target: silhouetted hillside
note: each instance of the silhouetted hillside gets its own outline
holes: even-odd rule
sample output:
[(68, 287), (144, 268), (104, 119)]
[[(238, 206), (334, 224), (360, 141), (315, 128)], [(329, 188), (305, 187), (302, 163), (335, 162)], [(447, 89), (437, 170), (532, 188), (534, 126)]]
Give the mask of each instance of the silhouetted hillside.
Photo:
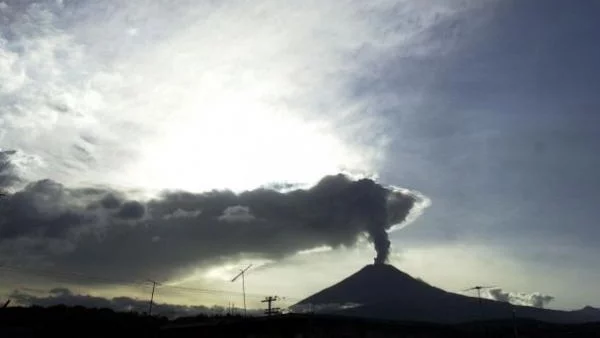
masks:
[(116, 312), (106, 309), (92, 309), (81, 307), (54, 306), (49, 308), (35, 307), (26, 308), (18, 307), (0, 309), (0, 337), (98, 337), (124, 336), (129, 337), (198, 337), (247, 338), (260, 336), (265, 338), (292, 337), (363, 337), (367, 336), (388, 337), (453, 337), (470, 338), (481, 337), (484, 330), (487, 337), (514, 337), (515, 328), (519, 333), (519, 337), (576, 337), (580, 338), (600, 336), (600, 323), (562, 325), (526, 319), (463, 323), (459, 325), (436, 324), (421, 322), (397, 321), (329, 315), (293, 314), (268, 317), (212, 316), (199, 316), (175, 319), (170, 321), (163, 317), (150, 317), (143, 314)]
[(136, 313), (122, 313), (107, 309), (92, 309), (79, 306), (69, 307), (61, 305), (46, 308), (40, 307), (11, 307), (0, 310), (0, 337), (11, 337), (11, 335), (20, 337), (37, 336), (81, 337), (104, 337), (117, 334), (152, 336), (158, 328), (168, 322), (167, 318), (159, 317), (151, 317)]

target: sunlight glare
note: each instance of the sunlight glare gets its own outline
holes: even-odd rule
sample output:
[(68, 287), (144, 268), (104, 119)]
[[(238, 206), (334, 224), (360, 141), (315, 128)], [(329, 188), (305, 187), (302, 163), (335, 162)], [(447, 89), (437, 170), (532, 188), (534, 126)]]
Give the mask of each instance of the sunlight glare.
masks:
[(359, 167), (360, 156), (337, 139), (331, 125), (320, 121), (308, 121), (281, 112), (252, 97), (244, 97), (244, 93), (236, 93), (198, 103), (190, 102), (189, 111), (184, 114), (185, 118), (177, 119), (164, 127), (162, 138), (149, 148), (138, 167), (147, 187), (157, 189), (182, 189), (194, 191), (218, 188), (225, 188), (237, 191), (254, 188), (272, 182), (312, 183), (327, 174), (332, 174), (344, 170), (344, 166)]

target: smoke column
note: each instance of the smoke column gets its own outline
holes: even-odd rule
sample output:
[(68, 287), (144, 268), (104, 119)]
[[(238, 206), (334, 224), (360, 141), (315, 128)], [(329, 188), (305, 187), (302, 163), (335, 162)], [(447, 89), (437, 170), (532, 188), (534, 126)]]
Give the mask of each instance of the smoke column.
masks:
[(358, 196), (355, 206), (361, 217), (367, 224), (366, 229), (373, 244), (376, 251), (375, 264), (385, 264), (388, 260), (390, 248), (390, 242), (388, 234), (386, 230), (393, 224), (402, 222), (407, 216), (414, 204), (414, 200), (402, 194), (403, 204), (400, 209), (395, 207), (399, 206), (388, 202), (399, 199), (396, 192), (386, 189), (373, 181), (368, 179), (363, 179), (358, 181), (354, 185), (356, 191), (353, 195)]
[(387, 263), (390, 249), (390, 241), (387, 233), (384, 228), (379, 228), (373, 230), (369, 233), (374, 245), (377, 254), (374, 260), (374, 264), (383, 264)]

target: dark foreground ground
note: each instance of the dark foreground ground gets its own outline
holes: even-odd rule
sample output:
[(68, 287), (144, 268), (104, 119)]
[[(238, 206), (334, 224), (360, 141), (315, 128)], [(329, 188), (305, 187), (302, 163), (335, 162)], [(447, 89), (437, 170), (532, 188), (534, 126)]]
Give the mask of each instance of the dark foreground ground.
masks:
[(453, 325), (447, 325), (369, 320), (346, 317), (290, 314), (271, 317), (255, 317), (246, 319), (233, 316), (210, 317), (202, 316), (169, 320), (163, 317), (152, 317), (135, 313), (119, 313), (106, 309), (89, 309), (78, 307), (55, 306), (48, 308), (35, 307), (27, 308), (12, 307), (0, 310), (0, 338), (23, 337), (109, 337), (114, 336), (139, 337), (234, 337), (238, 338), (279, 337), (302, 338), (319, 337), (476, 337), (600, 337), (600, 323), (569, 325), (553, 324), (524, 319)]

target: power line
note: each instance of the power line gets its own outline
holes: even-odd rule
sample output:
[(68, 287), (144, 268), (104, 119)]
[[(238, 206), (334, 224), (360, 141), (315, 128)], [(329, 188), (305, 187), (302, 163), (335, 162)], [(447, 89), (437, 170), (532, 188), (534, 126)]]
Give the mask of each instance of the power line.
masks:
[(57, 271), (36, 269), (21, 267), (5, 265), (0, 265), (0, 269), (12, 271), (25, 273), (34, 275), (48, 277), (54, 277), (63, 278), (69, 280), (83, 280), (99, 282), (104, 282), (118, 285), (129, 286), (139, 286), (147, 282), (144, 281), (129, 281), (116, 279), (112, 279), (100, 277), (74, 272)]
[[(190, 287), (158, 283), (154, 286), (153, 280), (137, 281), (129, 281), (118, 279), (94, 276), (77, 272), (71, 272), (42, 269), (36, 269), (0, 264), (0, 270), (12, 271), (18, 273), (22, 273), (44, 277), (52, 277), (60, 279), (58, 280), (77, 281), (100, 282), (108, 283), (114, 285), (133, 287), (153, 287), (157, 290), (164, 290), (170, 292), (183, 292), (199, 294), (218, 295), (228, 295), (235, 296), (244, 295), (256, 299), (265, 297), (265, 294), (247, 293), (236, 291), (214, 289)], [(286, 297), (291, 300), (295, 299), (301, 300), (298, 298)], [(153, 283), (148, 285), (148, 282)]]
[[(218, 294), (227, 295), (233, 295), (238, 296), (243, 294), (243, 292), (235, 291), (224, 290), (210, 289), (205, 289), (190, 287), (186, 287), (170, 285), (164, 285), (160, 288), (168, 288), (178, 290), (195, 292), (202, 293)], [(266, 296), (265, 294), (245, 293), (247, 297), (258, 298), (262, 298)]]

